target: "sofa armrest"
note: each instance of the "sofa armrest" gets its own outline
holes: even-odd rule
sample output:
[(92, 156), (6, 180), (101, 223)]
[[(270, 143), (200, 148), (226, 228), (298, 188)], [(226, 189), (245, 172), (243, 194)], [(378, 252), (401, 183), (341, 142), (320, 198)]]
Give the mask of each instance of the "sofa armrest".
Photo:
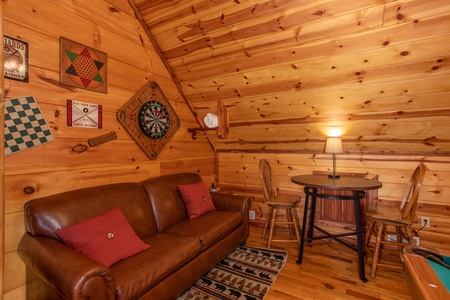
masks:
[(54, 239), (45, 237), (38, 237), (34, 236), (29, 233), (25, 233), (18, 245), (18, 253), (29, 269), (35, 273), (39, 278), (58, 293), (65, 298), (76, 299), (115, 299), (115, 285), (113, 276), (109, 269), (101, 264), (83, 255)]
[(243, 196), (237, 195), (212, 192), (211, 194), (213, 202), (217, 211), (241, 211), (243, 215), (244, 222), (247, 238), (249, 235), (249, 228), (250, 224), (249, 217), (249, 212), (251, 205), (252, 198), (248, 196)]

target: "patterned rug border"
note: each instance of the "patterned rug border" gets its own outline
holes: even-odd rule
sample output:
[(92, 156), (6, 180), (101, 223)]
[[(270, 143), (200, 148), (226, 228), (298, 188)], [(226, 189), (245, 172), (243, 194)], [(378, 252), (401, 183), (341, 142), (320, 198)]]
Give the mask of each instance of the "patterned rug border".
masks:
[(272, 286), (286, 262), (288, 258), (288, 252), (283, 250), (263, 248), (240, 245), (225, 258), (203, 276), (187, 290), (176, 299), (179, 300), (219, 300), (230, 299), (237, 300), (241, 299), (246, 300), (263, 300)]

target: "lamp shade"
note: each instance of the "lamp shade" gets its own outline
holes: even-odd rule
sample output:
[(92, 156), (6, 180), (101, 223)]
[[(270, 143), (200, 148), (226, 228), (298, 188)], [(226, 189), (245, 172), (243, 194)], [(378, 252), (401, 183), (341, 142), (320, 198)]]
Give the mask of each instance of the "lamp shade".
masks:
[(341, 153), (343, 152), (341, 138), (339, 137), (327, 137), (326, 140), (324, 153), (331, 154), (336, 154)]

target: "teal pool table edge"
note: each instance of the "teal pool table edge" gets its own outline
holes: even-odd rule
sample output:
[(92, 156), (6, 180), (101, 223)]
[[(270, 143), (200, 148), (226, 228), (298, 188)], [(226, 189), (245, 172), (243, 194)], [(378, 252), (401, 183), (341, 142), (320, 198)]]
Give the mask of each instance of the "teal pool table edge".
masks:
[[(438, 299), (442, 300), (446, 299), (450, 299), (450, 294), (445, 286), (441, 281), (428, 262), (426, 258), (413, 252), (411, 246), (408, 246), (403, 249), (402, 256), (406, 278), (406, 282), (411, 292), (413, 299), (418, 300), (433, 300)], [(450, 251), (440, 250), (434, 250), (443, 255), (450, 255)]]

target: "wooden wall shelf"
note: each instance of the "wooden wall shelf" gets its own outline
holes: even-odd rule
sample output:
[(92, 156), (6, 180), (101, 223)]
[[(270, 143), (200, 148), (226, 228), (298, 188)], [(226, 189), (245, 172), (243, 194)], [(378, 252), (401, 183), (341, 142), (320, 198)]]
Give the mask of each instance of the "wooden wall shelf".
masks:
[(229, 132), (229, 114), (227, 109), (222, 100), (218, 100), (217, 103), (218, 126), (219, 127), (213, 128), (204, 127), (194, 128), (188, 128), (188, 132), (193, 134), (192, 135), (192, 139), (194, 140), (198, 138), (197, 137), (198, 132), (203, 132), (207, 137), (206, 132), (209, 131), (217, 131), (217, 134), (219, 138), (224, 139), (228, 138)]

